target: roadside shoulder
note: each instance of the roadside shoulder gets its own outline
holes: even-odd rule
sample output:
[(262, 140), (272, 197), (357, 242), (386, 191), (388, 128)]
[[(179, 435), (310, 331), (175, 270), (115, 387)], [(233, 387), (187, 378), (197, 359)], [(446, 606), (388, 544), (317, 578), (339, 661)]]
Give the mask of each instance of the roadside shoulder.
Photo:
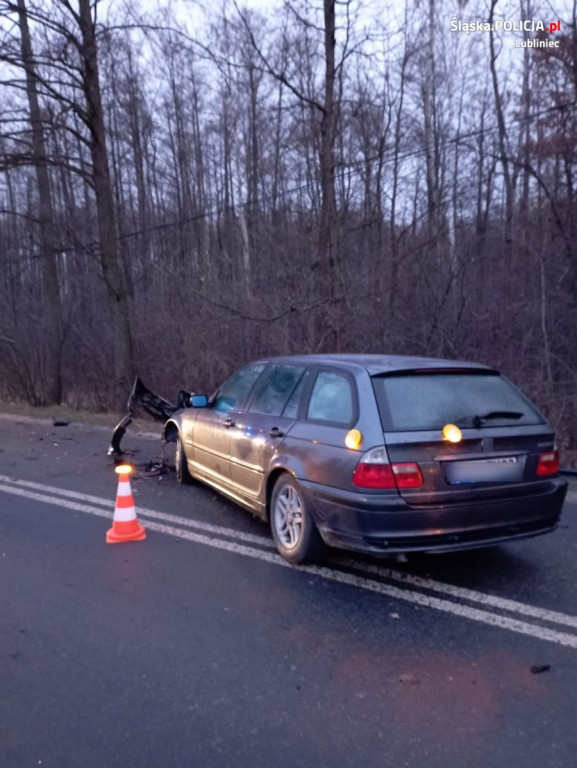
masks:
[[(58, 429), (69, 429), (88, 428), (111, 433), (122, 417), (114, 414), (94, 414), (87, 412), (74, 412), (69, 409), (37, 409), (38, 413), (31, 413), (32, 408), (27, 408), (27, 413), (20, 413), (12, 410), (8, 411), (2, 410), (3, 404), (0, 404), (0, 422), (20, 424), (27, 424), (48, 427), (52, 426)], [(157, 431), (153, 431), (155, 422), (142, 419), (134, 419), (130, 428), (131, 434), (136, 437), (158, 440), (160, 435), (160, 423)], [(55, 419), (67, 423), (60, 426), (55, 424)]]

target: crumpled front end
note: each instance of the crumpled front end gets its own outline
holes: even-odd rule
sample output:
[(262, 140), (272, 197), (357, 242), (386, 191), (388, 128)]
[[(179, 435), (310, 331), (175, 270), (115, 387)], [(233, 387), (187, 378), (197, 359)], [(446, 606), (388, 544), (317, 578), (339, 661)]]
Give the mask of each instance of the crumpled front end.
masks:
[(158, 421), (165, 422), (179, 408), (185, 406), (190, 395), (182, 390), (179, 393), (177, 406), (150, 391), (144, 384), (140, 378), (136, 376), (127, 404), (128, 412), (114, 428), (108, 452), (115, 460), (121, 460), (123, 455), (121, 444), (122, 439), (126, 431), (139, 411), (145, 413)]

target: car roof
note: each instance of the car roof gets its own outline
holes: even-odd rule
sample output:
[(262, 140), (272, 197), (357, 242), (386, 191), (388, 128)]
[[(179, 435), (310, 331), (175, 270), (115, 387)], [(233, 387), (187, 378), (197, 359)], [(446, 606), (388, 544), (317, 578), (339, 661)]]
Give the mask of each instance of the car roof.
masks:
[(371, 376), (376, 375), (397, 372), (428, 369), (456, 369), (492, 371), (493, 369), (483, 364), (427, 357), (394, 355), (362, 354), (351, 354), (310, 354), (263, 358), (259, 362), (290, 363), (299, 363), (309, 365), (328, 365), (345, 368), (358, 367), (364, 368)]

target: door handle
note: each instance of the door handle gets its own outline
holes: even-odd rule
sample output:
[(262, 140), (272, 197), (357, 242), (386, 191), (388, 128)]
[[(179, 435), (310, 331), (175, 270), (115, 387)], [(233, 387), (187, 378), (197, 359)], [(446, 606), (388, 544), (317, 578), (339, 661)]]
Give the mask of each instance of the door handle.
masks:
[(268, 432), (269, 435), (273, 437), (284, 437), (284, 433), (276, 426), (271, 428)]
[(230, 416), (229, 416), (223, 424), (225, 428), (230, 428), (235, 426), (235, 423)]

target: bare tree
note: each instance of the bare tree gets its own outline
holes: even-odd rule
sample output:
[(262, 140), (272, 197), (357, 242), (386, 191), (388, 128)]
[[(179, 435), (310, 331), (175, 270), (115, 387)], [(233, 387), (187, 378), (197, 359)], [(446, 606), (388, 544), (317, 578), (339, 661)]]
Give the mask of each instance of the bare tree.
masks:
[(514, 186), (510, 160), (510, 155), (507, 144), (507, 131), (504, 114), (503, 101), (498, 79), (497, 64), (498, 53), (496, 48), (494, 27), (495, 17), (495, 11), (498, 0), (491, 0), (489, 15), (490, 33), (490, 67), (493, 89), (498, 129), (498, 137), (500, 158), (503, 174), (505, 193), (505, 242), (511, 244), (514, 206)]
[[(113, 390), (137, 368), (153, 388), (167, 395), (182, 386), (211, 389), (235, 366), (259, 355), (324, 350), (434, 354), (476, 359), (503, 368), (563, 424), (565, 445), (575, 431), (577, 366), (577, 206), (576, 11), (563, 25), (561, 47), (501, 54), (499, 35), (450, 37), (442, 7), (434, 0), (406, 1), (403, 14), (382, 15), (369, 26), (354, 0), (288, 1), (274, 13), (237, 7), (233, 0), (195, 29), (176, 14), (141, 3), (105, 5), (84, 0), (0, 0), (4, 21), (0, 28), (0, 95), (4, 108), (0, 125), (0, 303), (0, 396), (19, 394), (33, 401), (47, 400), (48, 362), (55, 365), (60, 351), (64, 400), (103, 408), (113, 404)], [(40, 324), (55, 345), (55, 355), (44, 349)], [(536, 13), (535, 0), (521, 0), (526, 14)], [(60, 331), (50, 330), (59, 299)], [(481, 0), (468, 0), (467, 14), (482, 8)], [(490, 19), (498, 19), (498, 0), (490, 0)]]
[(57, 241), (55, 235), (52, 195), (48, 167), (46, 162), (47, 156), (42, 118), (38, 95), (36, 71), (25, 0), (17, 0), (22, 62), (25, 73), (26, 89), (32, 133), (32, 152), (31, 161), (34, 167), (38, 190), (38, 213), (42, 258), (42, 303), (44, 319), (42, 330), (44, 338), (43, 363), (44, 375), (41, 382), (40, 401), (45, 404), (60, 403), (62, 399), (62, 327), (60, 294), (57, 259)]

